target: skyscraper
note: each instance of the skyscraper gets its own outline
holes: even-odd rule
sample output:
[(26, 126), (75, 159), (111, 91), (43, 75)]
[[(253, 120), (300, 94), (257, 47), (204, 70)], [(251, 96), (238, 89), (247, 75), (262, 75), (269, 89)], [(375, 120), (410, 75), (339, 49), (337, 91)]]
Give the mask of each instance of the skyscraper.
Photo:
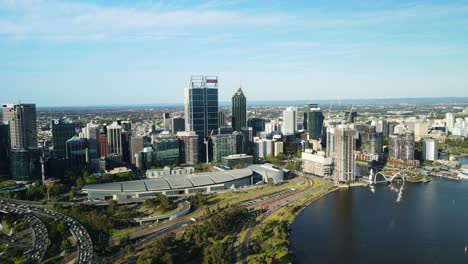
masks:
[(434, 161), (438, 159), (438, 142), (436, 139), (430, 138), (426, 138), (425, 140), (424, 138), (422, 149), (423, 154), (422, 156), (423, 160), (427, 160)]
[(192, 76), (188, 86), (184, 91), (185, 126), (185, 131), (195, 131), (199, 137), (205, 137), (209, 135), (213, 129), (215, 131), (218, 127), (218, 78), (215, 76)]
[(108, 155), (108, 139), (106, 134), (102, 133), (101, 133), (99, 137), (100, 158), (101, 157), (106, 158)]
[(75, 136), (70, 139), (66, 141), (66, 156), (68, 163), (68, 167), (70, 170), (79, 172), (83, 169), (86, 161), (86, 141), (83, 139), (76, 136)]
[(232, 126), (235, 132), (236, 131), (241, 131), (241, 128), (246, 126), (247, 115), (246, 110), (246, 98), (243, 92), (241, 87), (240, 87), (233, 96), (232, 99)]
[(41, 179), (41, 165), (40, 160), (41, 152), (39, 148), (30, 148), (28, 149), (12, 149), (11, 154), (10, 162), (11, 173), (12, 179), (16, 181), (37, 181)]
[(213, 161), (217, 162), (221, 162), (221, 158), (227, 156), (234, 154), (236, 154), (236, 149), (235, 138), (233, 135), (229, 134), (225, 134), (221, 135), (214, 135), (211, 137), (211, 141), (213, 145)]
[(451, 132), (453, 130), (455, 122), (455, 114), (453, 113), (446, 113), (446, 122), (447, 132)]
[(163, 130), (166, 131), (170, 131), (170, 113), (164, 112), (163, 115)]
[(36, 108), (35, 104), (4, 104), (2, 109), (3, 113), (3, 121), (8, 122), (10, 130), (10, 139), (11, 149), (32, 148), (36, 148), (38, 145), (37, 135), (36, 112)]
[(89, 160), (99, 158), (100, 156), (100, 146), (99, 142), (100, 136), (100, 126), (96, 124), (90, 123), (89, 122), (86, 126), (85, 131), (85, 138), (87, 139), (88, 147), (88, 158)]
[(107, 126), (107, 134), (108, 152), (108, 156), (112, 155), (113, 156), (113, 160), (117, 162), (122, 162), (122, 157), (123, 153), (122, 148), (122, 127), (116, 123), (114, 123), (109, 126)]
[(388, 157), (392, 159), (400, 159), (404, 161), (410, 161), (414, 160), (415, 149), (414, 132), (409, 131), (405, 131), (402, 135), (389, 135), (388, 143), (388, 147), (389, 153)]
[(250, 127), (252, 127), (254, 136), (258, 136), (258, 133), (261, 132), (265, 131), (265, 119), (261, 118), (249, 118), (247, 122), (247, 126)]
[(144, 146), (144, 140), (143, 136), (139, 135), (133, 135), (131, 136), (130, 145), (130, 149), (131, 163), (134, 165), (138, 164), (137, 163), (137, 157), (139, 154), (139, 152), (143, 150)]
[(306, 106), (307, 120), (307, 128), (306, 128), (309, 133), (309, 138), (312, 139), (319, 140), (322, 134), (322, 130), (324, 118), (323, 114), (321, 110), (318, 106), (317, 104), (307, 104)]
[(173, 134), (175, 134), (180, 131), (185, 131), (185, 122), (184, 118), (180, 117), (173, 117), (171, 120), (171, 130)]
[(282, 132), (286, 135), (290, 135), (295, 133), (297, 129), (297, 108), (295, 107), (287, 107), (283, 112), (283, 128)]
[(71, 120), (67, 119), (57, 119), (52, 121), (52, 132), (53, 150), (56, 157), (60, 159), (66, 159), (66, 144), (67, 140), (71, 139), (76, 134), (75, 125)]
[(334, 159), (335, 168), (334, 175), (336, 181), (342, 182), (355, 181), (354, 166), (355, 160), (354, 162), (355, 139), (355, 130), (347, 125), (340, 125), (334, 129), (334, 138), (335, 142)]
[(194, 131), (179, 131), (181, 132), (177, 132), (177, 136), (181, 141), (181, 162), (184, 163), (196, 164), (200, 160), (198, 159), (199, 147), (199, 138)]
[(9, 166), (10, 146), (11, 146), (10, 141), (10, 129), (8, 124), (6, 123), (0, 122), (0, 177), (5, 177), (9, 175)]

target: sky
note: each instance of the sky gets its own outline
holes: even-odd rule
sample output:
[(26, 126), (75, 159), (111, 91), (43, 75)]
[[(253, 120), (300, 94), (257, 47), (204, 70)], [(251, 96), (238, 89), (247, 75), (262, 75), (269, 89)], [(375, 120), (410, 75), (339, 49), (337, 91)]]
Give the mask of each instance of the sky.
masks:
[(468, 1), (321, 1), (208, 0), (204, 1), (88, 1), (0, 0), (0, 103), (15, 102), (35, 103), (39, 106), (76, 106), (97, 105), (183, 103), (183, 90), (192, 75), (219, 75), (219, 101), (228, 101), (241, 84), (248, 101), (347, 99), (468, 96)]

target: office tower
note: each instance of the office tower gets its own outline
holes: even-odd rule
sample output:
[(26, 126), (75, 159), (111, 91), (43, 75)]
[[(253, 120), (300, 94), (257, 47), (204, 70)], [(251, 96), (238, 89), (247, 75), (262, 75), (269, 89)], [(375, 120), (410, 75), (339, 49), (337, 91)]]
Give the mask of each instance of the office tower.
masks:
[(334, 155), (335, 147), (335, 127), (327, 127), (326, 146), (326, 156), (331, 157), (335, 156)]
[(184, 118), (180, 117), (175, 117), (171, 119), (171, 130), (173, 134), (175, 134), (180, 131), (185, 131), (185, 122)]
[(159, 139), (153, 143), (154, 147), (154, 157), (155, 165), (160, 167), (165, 166), (172, 165), (176, 165), (180, 164), (180, 143), (179, 139), (175, 138), (167, 138), (163, 139)]
[(446, 122), (447, 132), (452, 132), (453, 129), (455, 124), (455, 114), (453, 113), (446, 113), (446, 119), (445, 117)]
[(193, 131), (179, 131), (181, 132), (177, 132), (177, 136), (181, 141), (181, 162), (184, 163), (196, 164), (200, 160), (198, 159), (199, 147), (199, 139), (195, 132)]
[(241, 131), (241, 128), (246, 126), (247, 115), (246, 108), (246, 98), (243, 92), (241, 86), (232, 97), (232, 128), (236, 131)]
[(274, 141), (270, 139), (265, 139), (265, 153), (266, 157), (271, 156), (274, 154)]
[(10, 159), (10, 166), (12, 179), (16, 181), (37, 181), (41, 180), (41, 161), (40, 163), (41, 155), (41, 150), (38, 148), (30, 148), (28, 149), (12, 149)]
[(88, 123), (85, 128), (85, 138), (87, 139), (88, 149), (88, 162), (93, 159), (96, 159), (100, 157), (100, 146), (99, 142), (100, 138), (100, 126), (96, 124), (90, 123)]
[(415, 139), (419, 141), (421, 138), (426, 137), (429, 135), (430, 125), (428, 122), (416, 122), (414, 125), (414, 129)]
[(223, 111), (219, 111), (218, 114), (218, 127), (222, 127), (226, 125), (227, 121), (226, 123), (226, 115)]
[(112, 156), (112, 160), (118, 163), (123, 161), (122, 160), (123, 151), (122, 148), (122, 127), (116, 123), (115, 122), (109, 126), (107, 126), (107, 138), (108, 150), (107, 157)]
[(307, 130), (308, 125), (307, 122), (307, 118), (308, 114), (307, 116), (307, 111), (304, 111), (303, 114), (303, 129), (306, 130)]
[(234, 131), (232, 134), (234, 138), (235, 142), (236, 154), (245, 154), (246, 152), (245, 148), (246, 146), (244, 133), (238, 131)]
[(334, 150), (334, 161), (335, 167), (334, 176), (336, 181), (342, 182), (355, 181), (354, 168), (354, 163), (355, 137), (355, 130), (347, 125), (340, 125), (334, 129), (334, 139), (335, 143)]
[(254, 139), (253, 128), (251, 127), (242, 127), (241, 130), (244, 136), (245, 148), (246, 154), (253, 154), (254, 150)]
[(307, 122), (307, 130), (309, 133), (309, 139), (312, 139), (319, 140), (322, 134), (322, 131), (324, 118), (323, 114), (321, 110), (318, 106), (317, 104), (308, 104), (307, 106), (306, 104)]
[(170, 113), (164, 112), (163, 115), (163, 130), (166, 131), (170, 131)]
[(144, 137), (140, 135), (132, 135), (130, 139), (130, 149), (131, 163), (134, 165), (136, 165), (137, 157), (139, 154), (139, 152), (143, 150), (144, 146)]
[(127, 164), (131, 163), (130, 148), (130, 142), (131, 132), (127, 131), (122, 131), (121, 137), (122, 147), (122, 162)]
[(436, 139), (430, 138), (426, 138), (425, 140), (424, 138), (422, 149), (423, 154), (422, 156), (423, 160), (427, 160), (432, 161), (438, 160), (438, 142)]
[(132, 122), (130, 121), (119, 121), (118, 124), (122, 126), (122, 132), (131, 132), (132, 130)]
[(106, 158), (108, 155), (108, 139), (106, 134), (102, 133), (101, 133), (99, 137), (100, 155), (100, 157)]
[(0, 178), (7, 177), (9, 174), (9, 166), (10, 146), (11, 148), (10, 139), (10, 129), (8, 124), (6, 123), (0, 122)]
[(195, 131), (199, 137), (208, 137), (212, 130), (216, 130), (218, 127), (218, 78), (214, 76), (192, 76), (189, 85), (184, 91), (185, 126), (185, 131)]
[(254, 136), (259, 136), (258, 133), (265, 131), (265, 119), (261, 118), (249, 118), (247, 122), (247, 126), (250, 127), (252, 127)]
[(222, 135), (213, 135), (211, 138), (212, 145), (213, 151), (213, 161), (217, 162), (221, 162), (221, 158), (227, 156), (234, 154), (236, 154), (236, 149), (235, 138), (230, 134), (224, 134)]
[(37, 133), (36, 114), (36, 108), (35, 104), (4, 104), (2, 109), (3, 113), (3, 121), (8, 123), (10, 130), (10, 139), (11, 149), (32, 148), (38, 147)]
[(414, 160), (415, 146), (414, 136), (414, 132), (407, 131), (400, 135), (389, 135), (388, 143), (388, 147), (389, 153), (388, 157), (392, 159), (400, 159), (404, 161), (410, 161)]
[(297, 128), (297, 108), (295, 107), (287, 107), (283, 112), (283, 121), (282, 130), (283, 134), (288, 135), (293, 134), (296, 132)]
[(57, 119), (52, 121), (52, 131), (53, 151), (56, 158), (61, 159), (66, 159), (66, 142), (70, 139), (76, 135), (75, 124), (71, 120), (67, 119)]
[(86, 162), (86, 141), (83, 139), (76, 136), (75, 136), (70, 139), (66, 141), (66, 156), (68, 163), (68, 168), (73, 171), (78, 172), (79, 172), (83, 169)]
[(283, 153), (289, 155), (297, 155), (298, 145), (296, 141), (296, 137), (297, 136), (289, 134), (291, 135), (284, 135), (283, 138)]
[(359, 114), (355, 111), (351, 111), (353, 112), (346, 111), (345, 114), (345, 120), (350, 123), (354, 123), (355, 122), (358, 115)]
[(266, 141), (261, 139), (259, 139), (254, 142), (254, 157), (257, 159), (264, 159), (267, 157), (266, 154)]

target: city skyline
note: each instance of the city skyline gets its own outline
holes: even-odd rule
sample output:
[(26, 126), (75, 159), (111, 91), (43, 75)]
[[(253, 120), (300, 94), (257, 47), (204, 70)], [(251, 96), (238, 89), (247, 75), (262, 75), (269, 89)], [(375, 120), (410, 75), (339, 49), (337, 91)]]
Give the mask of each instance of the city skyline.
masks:
[(0, 56), (5, 59), (0, 62), (0, 80), (4, 92), (0, 97), (1, 102), (33, 102), (42, 106), (179, 103), (183, 101), (183, 90), (191, 75), (202, 74), (220, 76), (220, 101), (228, 101), (241, 83), (250, 101), (278, 99), (274, 92), (289, 89), (281, 100), (299, 100), (307, 96), (313, 100), (334, 99), (468, 96), (468, 81), (463, 77), (468, 67), (467, 24), (468, 5), (465, 1), (431, 2), (426, 1), (365, 3), (360, 1), (343, 3), (313, 2), (299, 2), (293, 7), (284, 2), (210, 1), (183, 1), (176, 3), (159, 2), (155, 3), (110, 2), (94, 3), (90, 1), (63, 2), (55, 1), (0, 1)]

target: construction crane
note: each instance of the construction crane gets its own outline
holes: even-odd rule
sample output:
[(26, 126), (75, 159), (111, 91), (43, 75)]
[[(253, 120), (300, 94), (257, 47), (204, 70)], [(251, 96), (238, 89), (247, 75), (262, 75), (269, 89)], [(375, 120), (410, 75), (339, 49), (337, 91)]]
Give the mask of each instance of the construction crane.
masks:
[(206, 145), (206, 164), (209, 164), (209, 142), (214, 132), (214, 130), (212, 130), (209, 136), (206, 139), (205, 138), (203, 143)]

